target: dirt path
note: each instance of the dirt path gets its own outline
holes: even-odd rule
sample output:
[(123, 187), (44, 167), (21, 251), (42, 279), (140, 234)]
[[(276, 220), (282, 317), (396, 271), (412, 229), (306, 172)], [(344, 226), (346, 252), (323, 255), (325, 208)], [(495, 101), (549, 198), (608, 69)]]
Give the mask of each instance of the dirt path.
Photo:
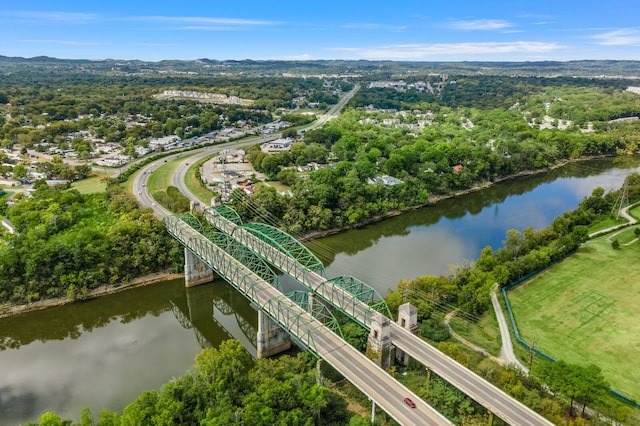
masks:
[(455, 315), (456, 310), (450, 312), (445, 316), (444, 323), (448, 328), (450, 333), (454, 338), (475, 351), (481, 353), (485, 356), (501, 364), (506, 365), (514, 364), (526, 373), (528, 370), (517, 358), (514, 352), (511, 337), (505, 317), (496, 294), (497, 286), (493, 287), (491, 295), (492, 304), (496, 314), (500, 330), (502, 345), (500, 355), (496, 357), (483, 348), (469, 341), (455, 332), (450, 325), (450, 320)]
[(638, 221), (634, 217), (629, 214), (629, 209), (636, 205), (630, 205), (620, 210), (619, 214), (629, 222), (627, 224), (617, 225), (589, 234), (589, 238), (593, 238), (597, 236), (605, 234), (621, 228), (636, 224)]
[(491, 354), (485, 349), (471, 342), (458, 334), (454, 331), (450, 325), (450, 321), (452, 317), (456, 314), (456, 310), (450, 312), (445, 316), (444, 321), (445, 324), (448, 328), (449, 332), (454, 338), (475, 351), (481, 353), (485, 356), (490, 358), (500, 363), (503, 363), (502, 360), (496, 357)]
[(495, 285), (492, 290), (491, 295), (492, 304), (494, 309), (499, 326), (501, 337), (501, 341), (502, 343), (499, 357), (505, 364), (514, 364), (524, 371), (528, 373), (528, 369), (518, 360), (513, 350), (513, 346), (510, 333), (505, 316), (498, 299), (497, 294), (497, 285)]

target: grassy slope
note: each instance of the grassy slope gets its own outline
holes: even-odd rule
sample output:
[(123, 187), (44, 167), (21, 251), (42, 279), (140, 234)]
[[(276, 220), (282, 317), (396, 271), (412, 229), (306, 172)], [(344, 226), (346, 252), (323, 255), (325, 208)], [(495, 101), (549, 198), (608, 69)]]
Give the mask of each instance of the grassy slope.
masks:
[(454, 316), (451, 320), (450, 325), (454, 331), (473, 343), (485, 349), (494, 356), (499, 356), (501, 347), (501, 339), (498, 324), (493, 309), (483, 315), (477, 322), (473, 322), (466, 319), (462, 316)]
[[(619, 250), (613, 250), (607, 238), (619, 238), (621, 243), (630, 241), (626, 234), (615, 237), (604, 236), (589, 242), (574, 255), (535, 277), (527, 283), (511, 291), (509, 295), (521, 336), (530, 343), (535, 339), (536, 347), (557, 359), (580, 364), (593, 363), (600, 366), (613, 388), (635, 399), (640, 399), (640, 369), (638, 365), (638, 351), (640, 347), (640, 323), (637, 319), (637, 308), (640, 304), (640, 285), (637, 277), (640, 270), (640, 242), (636, 242)], [(633, 233), (632, 228), (623, 234)]]
[(191, 165), (187, 171), (185, 178), (185, 185), (205, 206), (209, 206), (212, 198), (217, 195), (214, 192), (203, 187), (200, 182), (196, 176), (196, 168), (201, 167), (199, 166), (211, 157), (207, 157), (207, 158), (197, 162), (195, 165)]
[(166, 191), (167, 187), (172, 185), (172, 178), (174, 171), (178, 164), (183, 159), (177, 159), (166, 163), (161, 162), (162, 160), (158, 161), (153, 171), (150, 175), (147, 184), (149, 191), (152, 195), (160, 191)]

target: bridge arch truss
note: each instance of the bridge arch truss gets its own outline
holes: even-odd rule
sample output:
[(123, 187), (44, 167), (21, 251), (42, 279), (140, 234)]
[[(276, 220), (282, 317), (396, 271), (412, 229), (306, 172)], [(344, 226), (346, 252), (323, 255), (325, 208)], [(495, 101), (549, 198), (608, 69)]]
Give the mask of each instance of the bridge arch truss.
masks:
[(262, 223), (249, 223), (241, 226), (241, 228), (249, 232), (261, 240), (269, 244), (288, 256), (293, 258), (306, 268), (325, 276), (325, 269), (323, 263), (305, 246), (289, 234), (275, 227)]
[(393, 317), (389, 308), (386, 302), (377, 292), (374, 288), (352, 276), (339, 276), (328, 280), (320, 285), (333, 285), (342, 289), (352, 295), (358, 300), (365, 303), (373, 309), (387, 317), (392, 319)]

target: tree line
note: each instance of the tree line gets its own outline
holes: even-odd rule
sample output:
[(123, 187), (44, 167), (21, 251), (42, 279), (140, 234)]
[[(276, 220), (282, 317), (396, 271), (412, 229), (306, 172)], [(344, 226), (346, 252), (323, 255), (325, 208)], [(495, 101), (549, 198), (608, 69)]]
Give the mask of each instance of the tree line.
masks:
[[(355, 106), (321, 128), (306, 132), (302, 141), (296, 142), (288, 152), (265, 154), (257, 146), (248, 150), (248, 159), (256, 169), (290, 187), (293, 197), (283, 197), (269, 186), (257, 187), (252, 201), (282, 218), (288, 231), (295, 234), (355, 226), (390, 213), (426, 204), (440, 197), (471, 189), (518, 174), (547, 169), (569, 160), (597, 156), (611, 156), (639, 152), (640, 121), (610, 122), (616, 117), (636, 114), (640, 109), (640, 97), (619, 89), (616, 82), (588, 81), (589, 87), (568, 86), (566, 79), (555, 85), (533, 88), (540, 90), (509, 101), (510, 108), (476, 107), (474, 101), (454, 109), (441, 101), (412, 103), (403, 101), (403, 111), (369, 110), (357, 106), (370, 101), (353, 101)], [(541, 116), (548, 113), (558, 114), (558, 119), (576, 119), (565, 129), (542, 126)], [(384, 174), (400, 180), (393, 185), (371, 182)], [(364, 97), (378, 89), (362, 89)], [(317, 164), (305, 171), (298, 170), (313, 163)], [(513, 81), (514, 87), (519, 88), (518, 78)], [(382, 125), (386, 119), (395, 124)], [(525, 85), (521, 92), (532, 88)], [(398, 91), (396, 96), (408, 96)]]
[(176, 241), (167, 234), (162, 223), (155, 218), (150, 210), (139, 208), (134, 198), (117, 187), (110, 187), (106, 193), (85, 195), (58, 187), (50, 187), (46, 185), (37, 186), (31, 197), (24, 197), (6, 210), (6, 215), (16, 229), (16, 234), (4, 233), (0, 250), (0, 301), (18, 304), (56, 297), (80, 298), (90, 290), (103, 285), (120, 285), (140, 276), (181, 266), (182, 251)]

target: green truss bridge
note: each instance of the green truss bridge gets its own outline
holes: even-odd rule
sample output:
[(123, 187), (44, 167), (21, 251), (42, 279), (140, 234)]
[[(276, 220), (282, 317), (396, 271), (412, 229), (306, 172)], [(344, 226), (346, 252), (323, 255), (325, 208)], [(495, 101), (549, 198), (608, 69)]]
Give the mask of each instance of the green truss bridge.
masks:
[[(276, 352), (285, 346), (286, 340), (283, 336), (290, 336), (300, 345), (325, 360), (350, 381), (378, 406), (402, 425), (452, 425), (452, 423), (403, 385), (398, 382), (380, 367), (345, 341), (322, 321), (315, 308), (316, 302), (298, 294), (292, 294), (293, 299), (282, 293), (271, 275), (258, 266), (262, 263), (248, 251), (243, 251), (233, 238), (218, 233), (204, 234), (198, 222), (188, 217), (165, 216), (164, 223), (167, 231), (185, 247), (186, 269), (185, 274), (188, 279), (188, 273), (197, 280), (204, 281), (205, 277), (196, 278), (197, 272), (213, 271), (228, 282), (249, 300), (259, 313), (259, 326), (257, 339), (259, 356), (262, 349), (264, 356), (272, 349)], [(402, 401), (408, 396), (417, 404), (413, 410)], [(254, 273), (253, 266), (261, 270)], [(292, 266), (297, 261), (291, 261)]]
[(339, 277), (327, 280), (321, 262), (292, 237), (275, 228), (260, 224), (243, 224), (236, 212), (226, 206), (207, 208), (204, 212), (205, 219), (221, 232), (248, 249), (267, 263), (290, 276), (308, 288), (312, 294), (355, 320), (370, 330), (368, 343), (371, 351), (377, 355), (377, 364), (385, 368), (391, 367), (394, 349), (400, 357), (410, 357), (418, 361), (483, 406), (509, 424), (521, 426), (554, 425), (552, 423), (528, 407), (436, 349), (416, 335), (417, 310), (406, 303), (400, 308), (398, 323), (392, 322), (388, 307), (372, 288), (353, 277)]

